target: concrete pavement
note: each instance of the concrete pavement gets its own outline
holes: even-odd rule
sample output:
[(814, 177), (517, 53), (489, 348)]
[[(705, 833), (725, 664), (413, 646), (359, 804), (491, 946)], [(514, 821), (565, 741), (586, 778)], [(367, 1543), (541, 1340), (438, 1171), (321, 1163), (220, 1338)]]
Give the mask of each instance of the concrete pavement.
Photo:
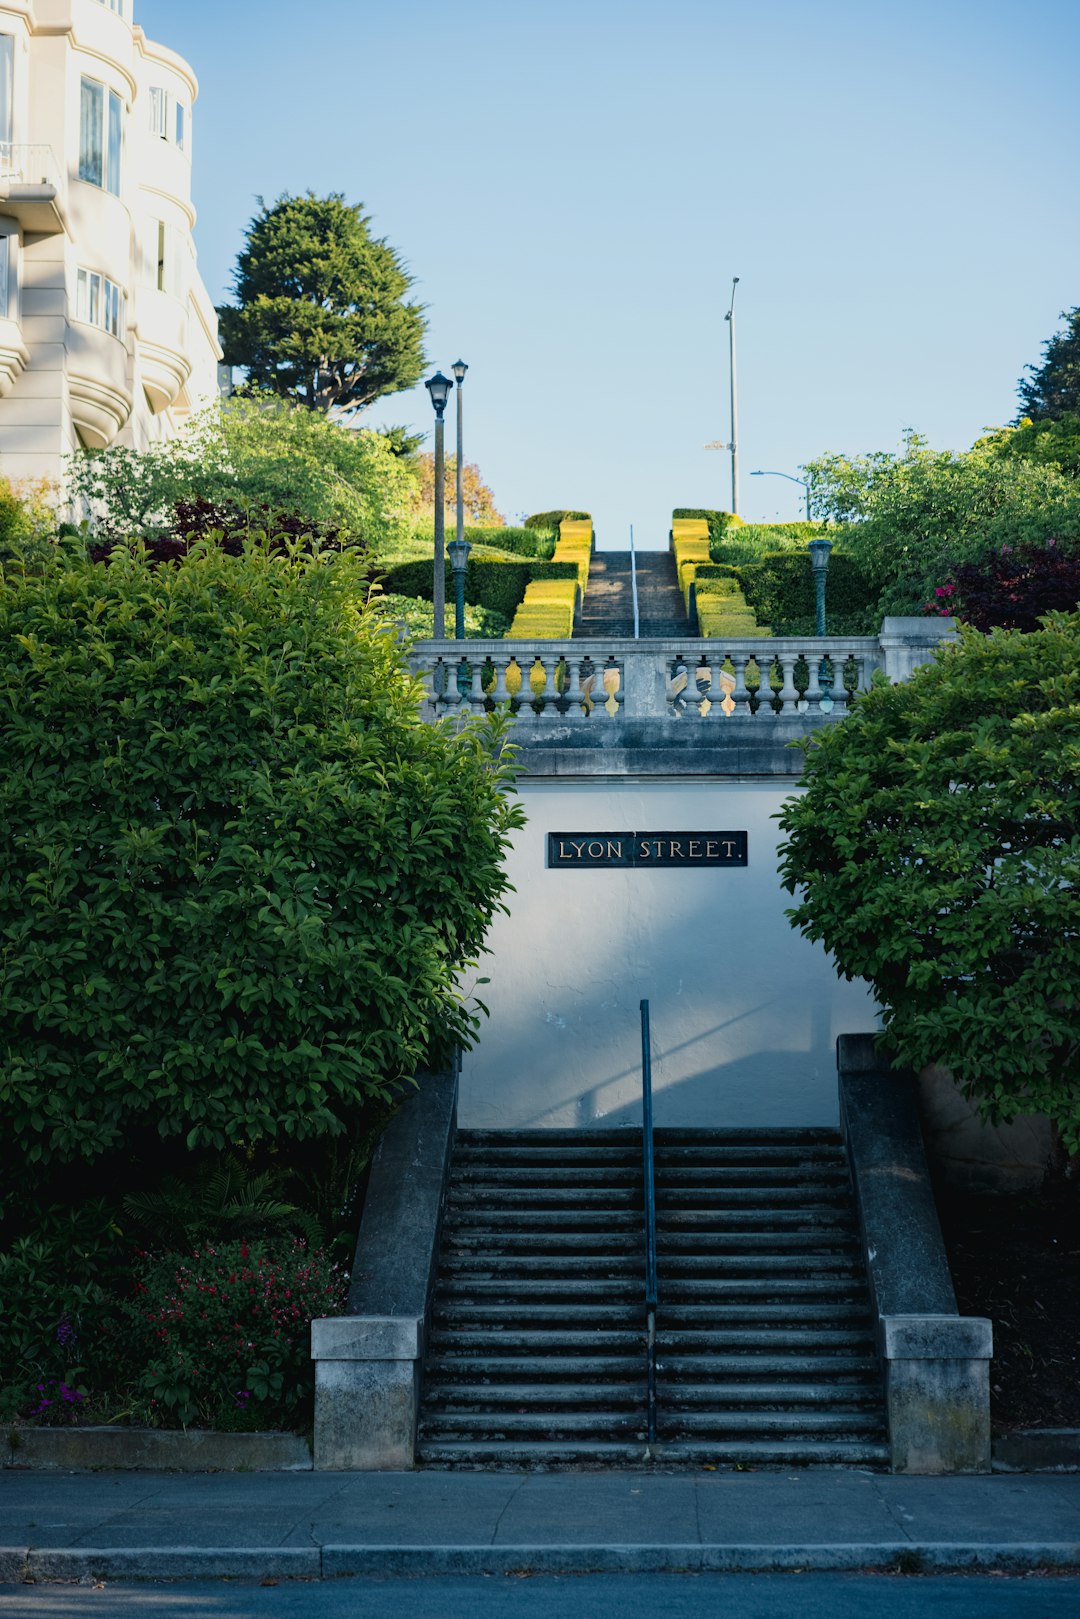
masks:
[(991, 1567), (1012, 1570), (1080, 1567), (1080, 1474), (921, 1478), (860, 1471), (523, 1473), (459, 1472), (233, 1474), (33, 1473), (10, 1469), (0, 1472), (0, 1581), (55, 1578), (330, 1577), (352, 1574), (561, 1573), (596, 1571), (897, 1569), (904, 1572)]

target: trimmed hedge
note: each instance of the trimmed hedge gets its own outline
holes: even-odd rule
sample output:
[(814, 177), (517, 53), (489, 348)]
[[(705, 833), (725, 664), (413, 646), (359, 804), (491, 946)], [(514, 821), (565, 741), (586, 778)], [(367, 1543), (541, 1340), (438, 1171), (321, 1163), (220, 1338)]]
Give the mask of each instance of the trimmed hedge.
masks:
[(559, 538), (554, 551), (554, 560), (560, 563), (572, 562), (576, 566), (579, 583), (583, 594), (587, 586), (594, 539), (591, 520), (587, 517), (583, 519), (569, 518), (562, 520), (559, 529)]
[(710, 561), (710, 542), (708, 522), (703, 518), (673, 518), (671, 532), (671, 545), (674, 555), (679, 586), (682, 592), (687, 612), (691, 612), (691, 592), (698, 565)]
[[(471, 604), (487, 608), (511, 620), (533, 579), (577, 579), (579, 570), (574, 561), (502, 560), (470, 556), (465, 575), (465, 599)], [(392, 566), (379, 580), (385, 593), (431, 599), (433, 594), (433, 560), (424, 558)], [(453, 601), (453, 576), (448, 561), (445, 566), (447, 602)]]
[(760, 560), (765, 555), (781, 552), (805, 552), (807, 543), (817, 537), (829, 537), (829, 531), (823, 523), (801, 521), (784, 524), (744, 524), (737, 530), (715, 538), (712, 544), (712, 559), (740, 565)]
[(591, 521), (591, 516), (588, 512), (564, 509), (536, 513), (526, 517), (523, 522), (526, 529), (547, 531), (556, 535), (562, 522)]
[[(776, 633), (793, 633), (785, 627), (799, 620), (815, 621), (816, 599), (811, 558), (804, 550), (766, 554), (760, 561), (739, 565), (737, 575), (747, 600), (758, 616), (772, 624)], [(829, 564), (826, 593), (826, 617), (846, 620), (865, 614), (868, 634), (874, 626), (871, 621), (876, 617), (876, 594), (856, 562), (846, 555), (833, 553)]]
[(759, 625), (752, 611), (731, 611), (729, 598), (705, 595), (697, 599), (697, 612), (700, 636), (706, 638), (741, 639), (770, 637), (772, 632), (768, 626)]
[(743, 519), (736, 515), (725, 511), (710, 509), (677, 508), (672, 512), (673, 524), (677, 520), (702, 520), (707, 523), (710, 541), (718, 544), (725, 531), (733, 527), (743, 527)]

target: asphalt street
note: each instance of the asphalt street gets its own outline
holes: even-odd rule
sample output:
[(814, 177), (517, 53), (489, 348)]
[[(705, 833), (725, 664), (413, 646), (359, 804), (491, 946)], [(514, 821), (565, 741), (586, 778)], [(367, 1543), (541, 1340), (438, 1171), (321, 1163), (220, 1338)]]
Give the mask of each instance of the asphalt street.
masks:
[(920, 1576), (793, 1574), (779, 1575), (687, 1575), (483, 1576), (283, 1582), (269, 1586), (230, 1582), (0, 1586), (0, 1617), (7, 1619), (274, 1619), (449, 1619), (610, 1619), (767, 1619), (1014, 1619), (1075, 1619), (1080, 1613), (1080, 1576)]

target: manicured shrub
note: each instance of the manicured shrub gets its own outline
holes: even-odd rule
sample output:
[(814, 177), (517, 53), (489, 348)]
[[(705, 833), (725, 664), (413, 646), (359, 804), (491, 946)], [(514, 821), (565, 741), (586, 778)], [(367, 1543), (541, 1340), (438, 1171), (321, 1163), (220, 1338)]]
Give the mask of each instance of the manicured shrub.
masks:
[(823, 535), (829, 537), (824, 525), (814, 522), (794, 522), (786, 524), (743, 524), (736, 528), (732, 528), (712, 544), (712, 555), (715, 561), (741, 564), (755, 561), (767, 554), (788, 551), (804, 551), (809, 541)]
[(557, 534), (561, 523), (565, 522), (592, 521), (589, 512), (565, 509), (559, 509), (532, 514), (524, 519), (524, 525), (527, 529), (544, 531)]
[(691, 607), (691, 591), (698, 565), (710, 561), (709, 523), (703, 518), (695, 519), (672, 518), (671, 542), (679, 584), (688, 614)]
[[(472, 545), (480, 545), (495, 551), (547, 560), (553, 553), (558, 531), (547, 533), (529, 528), (498, 525), (481, 526), (464, 526), (463, 537)], [(414, 528), (413, 538), (433, 547), (434, 535), (432, 523)], [(453, 525), (447, 525), (446, 540), (454, 539)]]
[[(382, 595), (374, 598), (373, 606), (413, 639), (430, 639), (433, 635), (433, 605), (430, 600), (394, 595)], [(500, 639), (508, 629), (508, 618), (486, 608), (465, 604), (465, 638)], [(449, 633), (452, 627), (453, 604), (448, 598), (446, 627)]]
[[(747, 601), (759, 618), (770, 623), (776, 634), (794, 633), (786, 627), (801, 619), (814, 623), (816, 602), (812, 563), (809, 555), (805, 550), (767, 554), (758, 561), (738, 566), (738, 577)], [(850, 557), (834, 552), (830, 558), (826, 594), (827, 628), (834, 620), (842, 619), (847, 623), (863, 614), (867, 634), (875, 627), (876, 597), (860, 568)]]
[(508, 800), (497, 731), (483, 721), (457, 736), (419, 721), (414, 685), (380, 615), (356, 606), (364, 591), (363, 565), (349, 553), (280, 557), (252, 547), (236, 559), (202, 543), (177, 565), (156, 566), (130, 552), (97, 566), (68, 549), (38, 574), (0, 574), (0, 661), (6, 697), (0, 711), (0, 1124), (9, 1152), (30, 1165), (175, 1139), (192, 1147), (344, 1134), (368, 1098), (388, 1098), (443, 1042), (470, 1042), (476, 1019), (458, 989), (459, 970), (476, 955), (505, 886), (500, 860), (519, 812)]
[(719, 543), (726, 531), (743, 526), (743, 520), (737, 515), (720, 510), (710, 509), (675, 508), (672, 515), (673, 520), (702, 520), (706, 522), (711, 543)]
[(510, 638), (543, 638), (564, 639), (572, 635), (579, 591), (575, 581), (567, 580), (537, 581), (529, 585), (508, 633)]

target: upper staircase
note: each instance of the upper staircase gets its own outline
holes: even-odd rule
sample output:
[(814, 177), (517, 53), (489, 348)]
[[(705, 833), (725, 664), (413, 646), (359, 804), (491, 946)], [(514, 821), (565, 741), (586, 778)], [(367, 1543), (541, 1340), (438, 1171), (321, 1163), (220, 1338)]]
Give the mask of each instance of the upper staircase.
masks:
[[(595, 552), (590, 565), (589, 580), (578, 625), (575, 630), (575, 639), (609, 639), (634, 637), (631, 551), (621, 552)], [(676, 574), (674, 559), (669, 552), (636, 552), (640, 638), (686, 638), (694, 633), (687, 617)]]
[(656, 1131), (659, 1288), (656, 1445), (647, 1449), (643, 1204), (640, 1132), (606, 1131), (459, 1132), (453, 1155), (421, 1412), (418, 1459), (436, 1465), (640, 1464), (643, 1460), (721, 1465), (885, 1464), (888, 1454), (868, 1292), (843, 1148), (835, 1131)]

